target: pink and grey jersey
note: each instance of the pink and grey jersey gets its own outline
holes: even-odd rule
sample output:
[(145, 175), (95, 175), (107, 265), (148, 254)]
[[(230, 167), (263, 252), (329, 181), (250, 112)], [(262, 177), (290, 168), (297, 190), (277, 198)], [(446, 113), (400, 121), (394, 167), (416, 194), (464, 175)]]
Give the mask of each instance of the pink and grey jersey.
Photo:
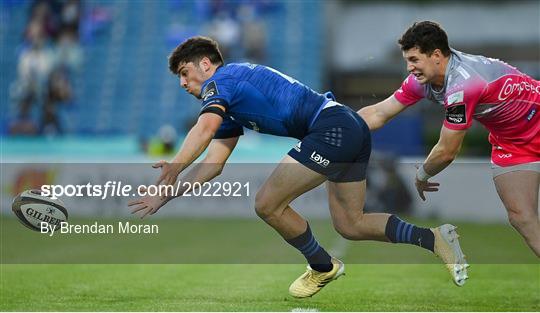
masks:
[(516, 144), (527, 143), (540, 133), (540, 82), (535, 80), (502, 61), (481, 56), (471, 55), (452, 49), (450, 59), (446, 70), (444, 86), (440, 91), (434, 90), (430, 84), (420, 85), (413, 75), (409, 75), (402, 84), (401, 88), (394, 93), (395, 98), (405, 106), (413, 105), (422, 98), (426, 98), (443, 106), (446, 112), (444, 126), (450, 129), (457, 130), (467, 129), (471, 126), (473, 118), (485, 126), (496, 139), (504, 141), (510, 141)]

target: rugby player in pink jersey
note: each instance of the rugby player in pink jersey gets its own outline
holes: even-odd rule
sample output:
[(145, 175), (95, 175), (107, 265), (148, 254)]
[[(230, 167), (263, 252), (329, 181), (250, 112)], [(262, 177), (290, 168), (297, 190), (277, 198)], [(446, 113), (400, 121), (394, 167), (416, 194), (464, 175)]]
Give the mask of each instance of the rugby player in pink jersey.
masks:
[(509, 221), (522, 236), (536, 255), (540, 257), (540, 223), (538, 215), (538, 203), (540, 176), (540, 104), (540, 82), (535, 80), (502, 61), (481, 56), (467, 54), (450, 48), (445, 31), (436, 22), (424, 21), (413, 24), (398, 40), (410, 74), (395, 93), (382, 102), (363, 108), (359, 112), (372, 131), (381, 127), (398, 114), (421, 99), (425, 98), (442, 106), (446, 113), (439, 140), (417, 172), (415, 184), (420, 197), (425, 200), (424, 192), (433, 192), (438, 190), (439, 183), (430, 182), (429, 179), (443, 170), (454, 160), (460, 149), (466, 132), (475, 119), (490, 131), (489, 141), (492, 145), (491, 159), (493, 171), (493, 179), (498, 193), (507, 210)]

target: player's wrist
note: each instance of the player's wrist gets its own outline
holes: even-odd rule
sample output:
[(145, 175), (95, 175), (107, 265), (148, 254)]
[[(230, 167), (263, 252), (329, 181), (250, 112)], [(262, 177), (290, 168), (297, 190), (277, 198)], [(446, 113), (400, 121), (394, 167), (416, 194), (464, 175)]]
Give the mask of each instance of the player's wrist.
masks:
[(428, 174), (425, 170), (423, 165), (421, 165), (418, 169), (416, 174), (416, 178), (417, 180), (425, 182), (429, 180), (428, 179), (432, 177), (432, 175)]

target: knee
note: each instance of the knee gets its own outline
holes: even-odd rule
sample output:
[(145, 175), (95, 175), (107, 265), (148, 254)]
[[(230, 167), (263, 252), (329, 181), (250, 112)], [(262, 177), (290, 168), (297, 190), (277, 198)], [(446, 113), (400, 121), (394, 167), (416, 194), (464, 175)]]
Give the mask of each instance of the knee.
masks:
[(510, 210), (509, 209), (508, 214), (509, 221), (513, 227), (519, 230), (524, 228), (530, 225), (533, 225), (538, 223), (538, 218), (533, 212), (533, 210)]
[(335, 229), (341, 237), (342, 237), (349, 240), (355, 240), (357, 239), (357, 235), (355, 230), (353, 228), (341, 226), (339, 227), (335, 227)]
[(344, 238), (350, 240), (364, 240), (368, 239), (366, 235), (362, 230), (361, 224), (359, 223), (349, 222), (345, 222), (343, 223), (335, 224), (334, 227), (337, 232)]
[(264, 191), (259, 191), (256, 196), (255, 201), (255, 211), (258, 216), (262, 219), (266, 221), (266, 220), (270, 219), (277, 214), (278, 209), (276, 204), (272, 200)]

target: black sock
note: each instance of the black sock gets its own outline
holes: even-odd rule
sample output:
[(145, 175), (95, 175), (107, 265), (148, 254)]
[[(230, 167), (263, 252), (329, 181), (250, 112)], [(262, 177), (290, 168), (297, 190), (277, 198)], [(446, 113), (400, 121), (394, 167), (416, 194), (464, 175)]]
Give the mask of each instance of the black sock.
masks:
[(416, 225), (408, 223), (400, 219), (396, 215), (391, 215), (388, 221), (386, 226), (385, 233), (386, 237), (393, 243), (407, 243), (416, 245), (424, 248), (434, 252), (434, 235), (432, 231), (428, 228), (417, 227)]
[(328, 272), (332, 270), (333, 266), (331, 262), (331, 256), (319, 245), (317, 241), (314, 237), (308, 224), (305, 232), (297, 237), (285, 241), (297, 249), (303, 254), (310, 265), (311, 268), (319, 272)]

